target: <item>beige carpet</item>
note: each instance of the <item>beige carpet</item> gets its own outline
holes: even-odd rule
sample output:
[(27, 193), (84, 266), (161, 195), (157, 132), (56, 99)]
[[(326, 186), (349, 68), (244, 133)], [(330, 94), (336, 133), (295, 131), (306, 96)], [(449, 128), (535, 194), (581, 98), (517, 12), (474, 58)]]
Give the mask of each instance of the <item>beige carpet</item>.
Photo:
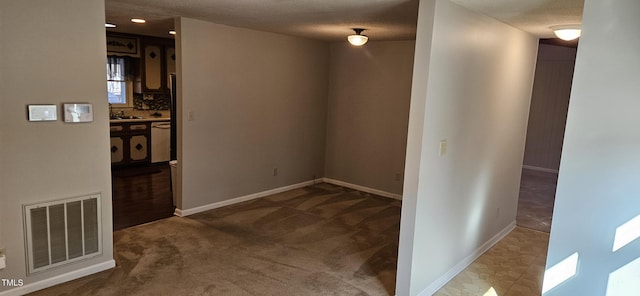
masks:
[(394, 295), (401, 202), (327, 184), (319, 184), (206, 212), (186, 218), (175, 217), (114, 232), (116, 268), (41, 291), (32, 295)]

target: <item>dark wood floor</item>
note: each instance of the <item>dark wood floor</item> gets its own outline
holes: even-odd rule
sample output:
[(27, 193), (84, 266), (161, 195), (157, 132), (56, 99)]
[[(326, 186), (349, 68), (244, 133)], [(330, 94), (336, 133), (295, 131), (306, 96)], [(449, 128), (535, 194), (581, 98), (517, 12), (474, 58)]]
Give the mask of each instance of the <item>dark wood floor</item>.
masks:
[(114, 230), (117, 230), (173, 216), (174, 210), (170, 185), (170, 169), (168, 165), (155, 166), (139, 168), (113, 169), (112, 174), (113, 200), (113, 224)]

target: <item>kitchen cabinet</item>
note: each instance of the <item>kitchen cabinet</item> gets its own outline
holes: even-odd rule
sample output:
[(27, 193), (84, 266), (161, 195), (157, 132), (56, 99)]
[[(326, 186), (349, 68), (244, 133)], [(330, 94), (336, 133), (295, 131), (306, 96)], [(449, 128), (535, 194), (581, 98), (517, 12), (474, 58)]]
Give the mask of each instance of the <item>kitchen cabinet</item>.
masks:
[(166, 83), (163, 83), (163, 56), (164, 56), (162, 47), (157, 45), (145, 45), (143, 49), (144, 55), (144, 80), (144, 86), (146, 91), (162, 91), (166, 85)]
[(170, 80), (169, 76), (176, 73), (176, 59), (175, 48), (172, 46), (167, 46), (166, 49), (166, 75), (167, 87), (169, 87)]
[(112, 166), (121, 166), (141, 164), (150, 164), (150, 122), (132, 122), (130, 123), (112, 123), (110, 126), (111, 160)]
[(175, 72), (175, 62), (176, 58), (175, 51), (175, 43), (173, 39), (153, 38), (142, 38), (142, 53), (143, 57), (141, 61), (143, 91), (146, 93), (168, 93), (168, 87), (169, 75)]

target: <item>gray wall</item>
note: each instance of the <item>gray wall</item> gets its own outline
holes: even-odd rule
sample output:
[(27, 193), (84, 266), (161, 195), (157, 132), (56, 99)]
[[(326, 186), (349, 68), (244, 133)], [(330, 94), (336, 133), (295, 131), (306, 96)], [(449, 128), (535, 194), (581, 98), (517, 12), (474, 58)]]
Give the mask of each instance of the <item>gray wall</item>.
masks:
[[(585, 0), (582, 34), (578, 50), (561, 163), (547, 261), (548, 269), (573, 254), (578, 253), (578, 262), (575, 274), (563, 283), (544, 295), (640, 295), (638, 276), (640, 269), (640, 242), (637, 238), (640, 215), (640, 152), (640, 119), (638, 115), (640, 86), (640, 40), (637, 30), (640, 26), (640, 2), (634, 0), (614, 1)], [(614, 250), (615, 241), (625, 241), (622, 229), (617, 228), (635, 218), (637, 223), (628, 231), (630, 243)], [(545, 285), (549, 288), (550, 278), (545, 278)]]
[(533, 168), (557, 171), (559, 167), (563, 141), (572, 80), (576, 53), (576, 49), (565, 47), (544, 44), (540, 43), (530, 109), (523, 165)]
[[(27, 285), (75, 270), (112, 260), (112, 241), (111, 192), (108, 115), (105, 81), (106, 72), (105, 65), (104, 2), (99, 0), (76, 1), (68, 0), (53, 1), (43, 0), (24, 1), (16, 0), (2, 0), (0, 4), (0, 103), (0, 202), (0, 243), (7, 248), (7, 268), (0, 271), (0, 279), (24, 279)], [(90, 194), (97, 192), (102, 193), (102, 227), (103, 255), (27, 277), (26, 275), (22, 210), (22, 205)], [(94, 122), (82, 124), (66, 124), (62, 122), (62, 102), (79, 102), (92, 103), (94, 108)], [(59, 120), (52, 122), (28, 122), (26, 114), (27, 104), (57, 104)], [(9, 288), (0, 286), (0, 292)]]
[[(182, 100), (178, 117), (182, 137), (178, 155), (182, 179), (181, 198), (178, 207), (184, 210), (310, 180), (324, 175), (324, 160), (328, 74), (328, 46), (324, 43), (306, 39), (225, 26), (181, 17), (178, 21), (178, 71), (181, 77), (178, 88)], [(273, 176), (273, 167), (278, 167), (278, 176)], [(188, 120), (188, 112), (193, 112), (193, 121)]]
[(362, 47), (353, 47), (346, 42), (334, 43), (330, 46), (330, 76), (328, 100), (325, 177), (400, 195), (402, 194), (402, 178), (404, 167), (414, 48), (415, 41), (389, 41), (387, 42), (370, 42)]
[[(478, 255), (482, 245), (512, 228), (515, 221), (521, 166), (523, 157), (526, 127), (538, 41), (528, 34), (490, 18), (470, 11), (445, 0), (421, 1), (418, 23), (407, 149), (396, 295), (431, 295), (466, 263), (466, 257)], [(447, 140), (446, 156), (439, 157), (440, 140)]]

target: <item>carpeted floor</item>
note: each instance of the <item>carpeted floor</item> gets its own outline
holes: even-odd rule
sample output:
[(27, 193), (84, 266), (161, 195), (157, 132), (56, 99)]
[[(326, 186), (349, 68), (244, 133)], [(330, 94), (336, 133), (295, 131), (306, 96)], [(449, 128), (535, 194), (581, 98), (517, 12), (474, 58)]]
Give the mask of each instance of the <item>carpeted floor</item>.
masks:
[(318, 184), (210, 211), (185, 218), (175, 217), (114, 232), (116, 268), (37, 292), (32, 295), (394, 295), (401, 202), (326, 184)]
[[(175, 217), (114, 232), (116, 268), (41, 291), (33, 295), (394, 295), (400, 214), (400, 202), (326, 184), (319, 184), (183, 218)], [(540, 295), (549, 234), (521, 227), (549, 232), (556, 180), (553, 174), (523, 170), (517, 221), (519, 227), (482, 256), (439, 291), (436, 295), (461, 296), (492, 295), (519, 296)]]

